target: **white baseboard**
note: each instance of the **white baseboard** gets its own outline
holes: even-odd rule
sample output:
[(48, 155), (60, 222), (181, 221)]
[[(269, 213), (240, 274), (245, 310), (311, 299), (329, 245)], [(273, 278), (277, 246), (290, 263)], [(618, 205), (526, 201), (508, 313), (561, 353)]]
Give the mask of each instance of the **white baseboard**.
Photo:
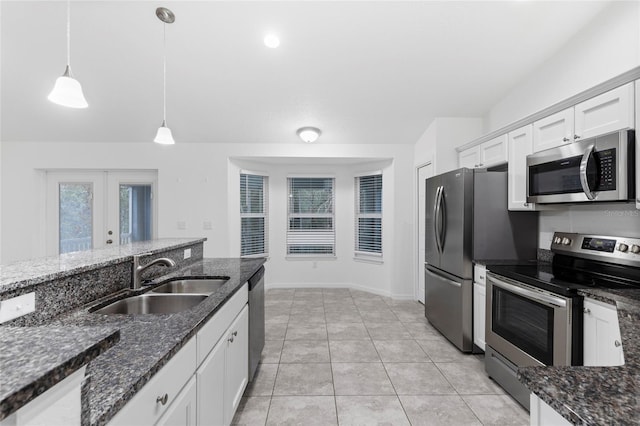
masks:
[(374, 289), (361, 285), (353, 283), (265, 283), (265, 289), (284, 289), (293, 288), (297, 289), (316, 288), (343, 288), (357, 290), (366, 292), (385, 297), (388, 297), (397, 300), (416, 300), (413, 294), (391, 294), (390, 292), (378, 289)]

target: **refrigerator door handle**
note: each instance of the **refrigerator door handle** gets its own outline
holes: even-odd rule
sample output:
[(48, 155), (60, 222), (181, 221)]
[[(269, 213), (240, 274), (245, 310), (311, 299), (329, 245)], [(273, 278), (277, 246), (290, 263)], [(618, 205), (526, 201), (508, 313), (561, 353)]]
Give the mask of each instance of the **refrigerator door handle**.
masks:
[(438, 186), (435, 196), (434, 203), (434, 233), (436, 241), (436, 245), (439, 253), (443, 252), (442, 251), (440, 237), (440, 198), (441, 192), (443, 188), (442, 186)]
[(441, 187), (439, 203), (440, 207), (439, 211), (441, 218), (441, 226), (440, 247), (440, 251), (443, 252), (446, 238), (447, 223), (446, 222), (446, 206), (444, 198), (444, 186)]

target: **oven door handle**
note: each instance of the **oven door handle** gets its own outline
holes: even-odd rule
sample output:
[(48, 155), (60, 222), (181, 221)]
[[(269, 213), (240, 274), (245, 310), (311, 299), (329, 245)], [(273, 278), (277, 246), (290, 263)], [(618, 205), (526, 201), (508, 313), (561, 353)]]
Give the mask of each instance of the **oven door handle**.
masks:
[(594, 200), (597, 194), (594, 193), (589, 186), (587, 175), (588, 163), (595, 149), (595, 144), (591, 143), (586, 149), (582, 157), (580, 165), (580, 180), (583, 191), (589, 200)]
[(492, 284), (496, 286), (526, 298), (549, 305), (565, 308), (568, 302), (565, 299), (547, 294), (536, 292), (523, 287), (508, 283), (498, 279), (488, 274), (487, 277)]

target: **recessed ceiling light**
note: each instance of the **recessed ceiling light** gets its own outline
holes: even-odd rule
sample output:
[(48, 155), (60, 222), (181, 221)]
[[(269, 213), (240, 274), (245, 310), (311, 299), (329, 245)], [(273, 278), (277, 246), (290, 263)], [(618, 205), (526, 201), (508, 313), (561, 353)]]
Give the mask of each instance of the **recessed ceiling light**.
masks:
[(269, 34), (265, 36), (264, 41), (265, 46), (269, 47), (270, 48), (277, 48), (280, 44), (280, 39), (274, 34)]

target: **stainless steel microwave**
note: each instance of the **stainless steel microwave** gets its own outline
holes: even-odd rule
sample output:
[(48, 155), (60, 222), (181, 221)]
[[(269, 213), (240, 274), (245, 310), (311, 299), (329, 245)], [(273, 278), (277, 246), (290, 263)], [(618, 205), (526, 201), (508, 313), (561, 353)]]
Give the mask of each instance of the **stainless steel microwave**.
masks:
[(624, 201), (633, 200), (635, 196), (635, 130), (624, 130), (572, 143), (532, 154), (527, 157), (527, 202), (542, 203), (564, 203), (606, 201)]

